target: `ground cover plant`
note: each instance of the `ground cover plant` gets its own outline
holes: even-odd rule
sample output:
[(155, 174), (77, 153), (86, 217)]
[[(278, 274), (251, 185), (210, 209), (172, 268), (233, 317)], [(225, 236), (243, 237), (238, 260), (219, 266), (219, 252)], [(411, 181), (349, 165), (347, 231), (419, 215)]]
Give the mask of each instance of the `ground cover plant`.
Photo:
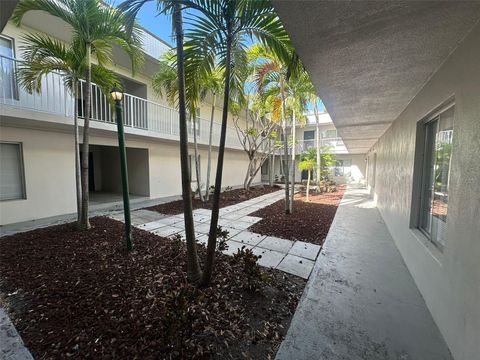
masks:
[[(277, 191), (281, 189), (277, 184), (273, 186), (260, 186), (252, 187), (248, 190), (240, 189), (230, 190), (222, 192), (220, 196), (220, 208), (236, 204), (259, 196)], [(148, 210), (156, 211), (163, 214), (172, 215), (183, 213), (183, 200), (178, 200), (146, 208)], [(211, 200), (203, 202), (196, 197), (193, 201), (193, 209), (197, 209), (201, 208), (210, 209), (212, 208), (212, 202)]]
[(337, 209), (345, 191), (345, 185), (338, 185), (335, 192), (323, 193), (318, 194), (311, 191), (308, 202), (305, 193), (299, 193), (295, 195), (295, 213), (287, 215), (284, 211), (284, 200), (278, 201), (266, 207), (252, 213), (251, 216), (261, 217), (262, 220), (250, 227), (249, 231), (265, 235), (274, 236), (286, 239), (302, 241), (322, 245), (327, 235), (336, 213)]
[[(60, 225), (0, 238), (0, 306), (6, 308), (20, 334), (35, 358), (42, 359), (76, 358), (89, 359), (130, 359), (134, 358), (179, 359), (237, 359), (244, 358), (265, 359), (272, 357), (285, 334), (305, 283), (302, 279), (277, 271), (262, 269), (252, 291), (245, 278), (256, 272), (242, 260), (218, 253), (216, 259), (217, 273), (211, 287), (201, 289), (187, 283), (185, 246), (184, 242), (161, 238), (148, 232), (135, 229), (136, 248), (130, 252), (125, 249), (123, 239), (123, 224), (105, 217), (91, 218), (92, 229), (82, 232), (76, 231), (73, 224)], [(199, 257), (202, 262), (206, 252), (205, 247), (199, 246)]]

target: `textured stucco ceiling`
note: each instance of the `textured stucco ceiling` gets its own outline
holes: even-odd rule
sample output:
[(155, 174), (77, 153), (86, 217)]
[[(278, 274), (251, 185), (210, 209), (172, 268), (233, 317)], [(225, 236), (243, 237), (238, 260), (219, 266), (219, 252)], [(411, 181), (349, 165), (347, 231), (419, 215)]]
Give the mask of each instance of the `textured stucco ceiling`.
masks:
[(480, 19), (480, 1), (329, 1), (307, 0), (273, 0), (274, 5), (311, 77), (338, 130), (351, 153), (364, 153), (368, 151), (418, 92), (429, 78)]

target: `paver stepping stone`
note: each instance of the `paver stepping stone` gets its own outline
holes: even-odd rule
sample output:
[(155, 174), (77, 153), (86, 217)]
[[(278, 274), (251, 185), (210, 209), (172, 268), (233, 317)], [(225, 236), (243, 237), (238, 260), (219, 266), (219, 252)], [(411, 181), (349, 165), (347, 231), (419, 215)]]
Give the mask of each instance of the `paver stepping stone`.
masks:
[(281, 270), (288, 273), (301, 277), (307, 280), (311, 272), (315, 263), (314, 261), (310, 260), (304, 258), (289, 254), (288, 253), (285, 257), (277, 267), (277, 269)]
[(254, 246), (256, 245), (265, 238), (265, 235), (262, 235), (254, 233), (247, 231), (242, 231), (236, 235), (231, 238), (231, 240)]
[(179, 218), (174, 216), (170, 216), (170, 217), (159, 219), (161, 220), (157, 220), (158, 222), (163, 223), (169, 225), (176, 224), (174, 223), (179, 223), (183, 221), (183, 218)]
[(298, 256), (312, 260), (315, 260), (321, 248), (321, 246), (314, 244), (304, 242), (300, 241), (296, 241), (293, 246), (289, 251), (289, 254)]
[(228, 237), (231, 238), (236, 235), (240, 233), (243, 230), (233, 228), (226, 226), (221, 228), (225, 231), (228, 231)]
[(253, 224), (249, 222), (247, 222), (236, 220), (237, 221), (232, 221), (227, 225), (230, 227), (242, 230), (245, 230)]
[(252, 249), (252, 246), (250, 245), (238, 242), (237, 241), (229, 240), (226, 244), (228, 245), (228, 249), (223, 251), (224, 254), (231, 255), (231, 256), (237, 253), (240, 248), (245, 247), (245, 249)]
[(285, 254), (289, 252), (289, 251), (292, 247), (294, 242), (292, 241), (276, 237), (271, 236), (267, 236), (266, 238), (261, 241), (258, 245), (259, 247), (271, 250), (273, 250), (281, 252)]
[(251, 224), (253, 224), (262, 220), (263, 219), (259, 217), (249, 216), (244, 216), (239, 219), (239, 221), (243, 222), (247, 222)]
[(209, 233), (210, 225), (209, 223), (203, 223), (200, 225), (195, 227), (195, 231), (196, 231), (203, 234), (207, 234)]
[(161, 222), (157, 220), (157, 221), (150, 222), (139, 225), (137, 227), (142, 230), (146, 231), (150, 231), (155, 230), (162, 227), (170, 225), (163, 222)]
[(182, 231), (181, 229), (170, 226), (166, 226), (158, 229), (152, 232), (155, 234), (162, 237), (169, 237), (173, 235)]
[(256, 247), (252, 250), (255, 255), (260, 256), (262, 257), (258, 259), (257, 263), (262, 266), (267, 267), (269, 267), (276, 268), (285, 256), (285, 253), (282, 253), (277, 251), (265, 249), (257, 247)]

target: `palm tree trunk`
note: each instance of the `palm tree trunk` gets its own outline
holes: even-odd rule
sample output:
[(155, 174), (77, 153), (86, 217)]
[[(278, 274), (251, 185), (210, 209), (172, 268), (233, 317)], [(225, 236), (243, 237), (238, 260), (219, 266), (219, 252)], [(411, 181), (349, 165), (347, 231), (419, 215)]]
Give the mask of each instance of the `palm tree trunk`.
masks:
[(80, 154), (79, 143), (78, 115), (78, 105), (77, 101), (78, 93), (78, 82), (74, 81), (72, 85), (74, 90), (73, 89), (74, 99), (74, 140), (75, 168), (75, 178), (76, 190), (77, 212), (77, 227), (80, 227), (81, 220), (82, 204), (81, 174)]
[(285, 213), (288, 214), (290, 213), (290, 208), (289, 181), (289, 177), (288, 154), (288, 139), (286, 119), (285, 97), (284, 90), (283, 82), (282, 80), (280, 88), (282, 107), (282, 125), (284, 137), (284, 158), (285, 158), (283, 167), (285, 187)]
[(320, 147), (320, 126), (318, 112), (318, 108), (316, 99), (315, 98), (314, 105), (314, 111), (316, 122), (317, 127), (316, 132), (316, 175), (317, 189), (318, 193), (320, 191), (321, 171), (320, 160), (321, 162)]
[(179, 86), (178, 85), (179, 109), (179, 120), (180, 152), (182, 190), (184, 210), (184, 215), (185, 231), (187, 247), (187, 277), (190, 282), (194, 283), (198, 283), (202, 276), (197, 254), (194, 229), (192, 199), (188, 161), (188, 140), (186, 114), (185, 91), (184, 64), (183, 37), (183, 32), (181, 6), (177, 1), (174, 6), (174, 20), (176, 35), (177, 66)]
[(89, 146), (89, 122), (91, 115), (91, 44), (87, 43), (86, 47), (87, 63), (86, 89), (85, 92), (85, 105), (84, 116), (83, 137), (82, 152), (81, 167), (82, 195), (82, 207), (80, 223), (80, 229), (86, 230), (90, 228), (89, 219)]
[(210, 122), (209, 135), (208, 153), (207, 170), (206, 186), (205, 193), (205, 198), (207, 202), (209, 200), (210, 192), (210, 188), (209, 190), (210, 184), (211, 162), (212, 139), (213, 131), (214, 114), (216, 102), (216, 93), (213, 93), (213, 101), (212, 105)]
[(292, 173), (291, 192), (290, 197), (291, 197), (289, 205), (290, 207), (290, 213), (293, 213), (294, 199), (295, 189), (295, 185), (296, 163), (296, 130), (296, 115), (295, 111), (293, 111), (292, 122), (292, 163), (291, 165)]
[(207, 254), (205, 261), (205, 267), (202, 280), (202, 285), (205, 286), (209, 284), (211, 280), (214, 262), (215, 250), (216, 250), (217, 230), (219, 213), (223, 168), (225, 148), (228, 113), (228, 108), (230, 93), (231, 53), (231, 38), (229, 37), (226, 43), (225, 77), (224, 92), (224, 97), (222, 113), (222, 118), (220, 139), (215, 182), (215, 187), (213, 195), (212, 211), (210, 227), (208, 238)]
[(197, 125), (196, 120), (198, 119), (192, 119), (194, 127), (193, 130), (194, 145), (195, 167), (196, 176), (197, 188), (198, 193), (201, 201), (204, 202), (204, 199), (203, 194), (201, 190), (201, 186), (200, 165), (200, 161), (198, 153), (197, 132)]
[(307, 184), (306, 193), (307, 191), (306, 196), (306, 200), (308, 203), (309, 199), (310, 183), (311, 174), (311, 170), (309, 168), (308, 173)]

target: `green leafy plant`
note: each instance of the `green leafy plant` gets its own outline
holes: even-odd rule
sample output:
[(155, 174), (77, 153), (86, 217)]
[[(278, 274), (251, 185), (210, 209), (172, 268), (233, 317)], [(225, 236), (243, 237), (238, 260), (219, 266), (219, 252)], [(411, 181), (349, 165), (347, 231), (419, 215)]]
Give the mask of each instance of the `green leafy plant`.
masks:
[(226, 229), (225, 231), (221, 226), (217, 226), (217, 238), (216, 249), (219, 253), (223, 251), (228, 250), (229, 245), (228, 247), (227, 241), (229, 233)]
[(262, 283), (268, 282), (268, 274), (261, 269), (257, 262), (261, 257), (261, 255), (255, 255), (251, 249), (246, 249), (245, 246), (242, 246), (233, 257), (235, 261), (241, 264), (246, 280), (245, 288), (250, 291), (254, 291), (258, 289)]

